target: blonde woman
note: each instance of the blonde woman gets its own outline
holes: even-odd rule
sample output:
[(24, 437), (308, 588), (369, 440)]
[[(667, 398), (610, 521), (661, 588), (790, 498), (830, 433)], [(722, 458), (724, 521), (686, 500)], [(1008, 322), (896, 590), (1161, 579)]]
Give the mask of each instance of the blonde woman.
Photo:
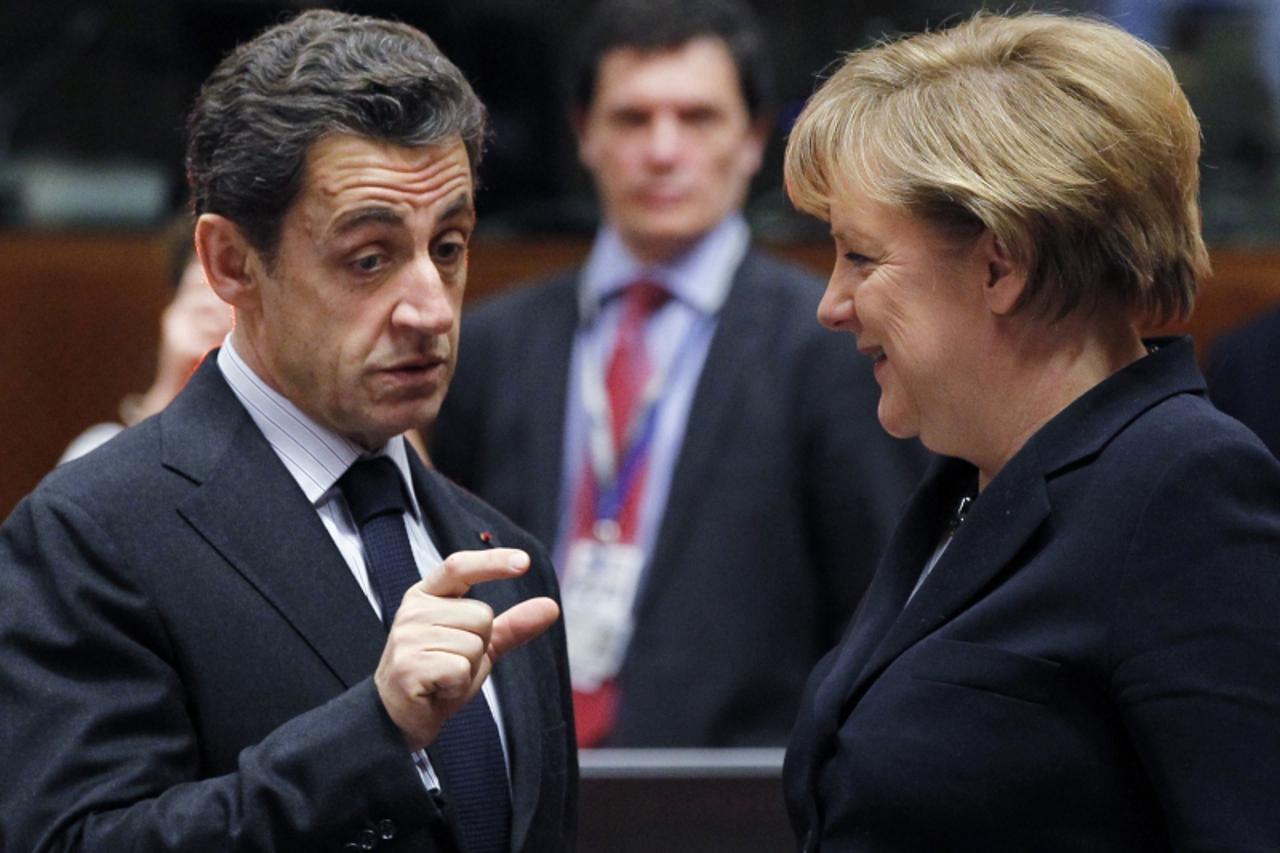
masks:
[(830, 222), (838, 255), (818, 317), (875, 362), (881, 424), (894, 436), (916, 436), (943, 457), (911, 501), (848, 634), (813, 672), (789, 749), (785, 777), (790, 812), (803, 849), (828, 851), (1277, 850), (1280, 838), (1280, 467), (1252, 434), (1208, 404), (1188, 339), (1143, 340), (1138, 330), (1188, 313), (1207, 264), (1197, 205), (1199, 127), (1166, 62), (1150, 47), (1105, 22), (1037, 14), (1014, 17), (982, 15), (952, 28), (853, 53), (811, 99), (790, 137), (786, 165), (787, 189), (797, 206)]

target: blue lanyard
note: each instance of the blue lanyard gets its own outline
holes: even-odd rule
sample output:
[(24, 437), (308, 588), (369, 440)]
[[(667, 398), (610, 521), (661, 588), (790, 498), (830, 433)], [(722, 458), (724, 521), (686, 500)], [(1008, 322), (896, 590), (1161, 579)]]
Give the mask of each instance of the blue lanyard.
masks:
[(641, 468), (656, 431), (658, 407), (655, 400), (655, 405), (649, 406), (640, 424), (640, 428), (629, 444), (618, 471), (606, 488), (597, 480), (597, 494), (595, 515), (597, 520), (618, 521), (627, 496)]
[(651, 375), (642, 395), (639, 412), (627, 430), (628, 442), (620, 464), (613, 446), (611, 422), (603, 376), (598, 362), (587, 355), (583, 379), (584, 407), (588, 417), (588, 464), (592, 469), (597, 489), (596, 516), (598, 520), (617, 521), (629, 490), (642, 468), (642, 464), (655, 437), (662, 403), (669, 392), (668, 378), (677, 365), (686, 359), (694, 344), (702, 324), (713, 320), (699, 313), (692, 321), (679, 344), (661, 371)]

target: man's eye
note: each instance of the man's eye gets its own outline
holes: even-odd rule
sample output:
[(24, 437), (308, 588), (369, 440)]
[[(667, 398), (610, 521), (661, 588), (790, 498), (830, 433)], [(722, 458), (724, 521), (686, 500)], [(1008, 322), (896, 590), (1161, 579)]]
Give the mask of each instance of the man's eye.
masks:
[(719, 121), (720, 115), (716, 110), (709, 108), (700, 108), (687, 111), (681, 117), (685, 124), (698, 127), (703, 127), (711, 125)]
[(385, 263), (385, 257), (380, 254), (369, 254), (358, 257), (352, 265), (358, 272), (365, 273), (371, 273), (379, 271)]
[(644, 126), (648, 121), (648, 116), (644, 113), (640, 111), (619, 111), (612, 114), (611, 118), (614, 125), (623, 129), (638, 128)]
[(846, 252), (843, 256), (847, 261), (856, 266), (860, 266), (872, 263), (872, 260), (868, 257), (862, 254), (855, 252)]
[(435, 257), (438, 262), (446, 264), (453, 264), (458, 262), (465, 256), (466, 246), (464, 243), (451, 241), (439, 244), (435, 247), (434, 252)]

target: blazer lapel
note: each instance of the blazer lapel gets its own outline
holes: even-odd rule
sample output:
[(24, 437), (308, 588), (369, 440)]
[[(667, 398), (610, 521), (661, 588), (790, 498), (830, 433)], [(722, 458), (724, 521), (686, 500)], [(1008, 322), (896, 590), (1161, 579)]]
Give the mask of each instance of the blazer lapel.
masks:
[(882, 558), (878, 569), (835, 653), (836, 657), (825, 679), (816, 689), (814, 702), (817, 730), (834, 733), (845, 698), (854, 680), (865, 669), (869, 659), (901, 614), (909, 595), (940, 536), (956, 478), (954, 471), (965, 464), (946, 458), (937, 460), (909, 504), (908, 514), (899, 522)]
[[(521, 710), (539, 707), (539, 685), (532, 667), (518, 665), (520, 654), (518, 650), (497, 665), (491, 675), (500, 700), (510, 765), (513, 809), (512, 851), (521, 850), (537, 809), (542, 775), (540, 715)], [(460, 505), (440, 476), (425, 469), (415, 457), (410, 460), (416, 490), (438, 549), (443, 557), (460, 550), (475, 550), (503, 546), (480, 520)], [(480, 584), (471, 590), (470, 597), (486, 602), (497, 615), (521, 600), (520, 585), (512, 582)]]
[[(1035, 452), (1020, 455), (994, 479), (978, 498), (925, 583), (900, 612), (843, 698), (844, 708), (855, 702), (863, 689), (899, 655), (955, 617), (982, 595), (1008, 571), (1019, 551), (1049, 516), (1050, 504), (1044, 476), (1039, 469)], [(925, 562), (919, 560), (911, 569), (913, 584)]]
[(376, 667), (386, 635), (314, 509), (227, 386), (210, 357), (191, 382), (188, 391), (163, 414), (165, 464), (200, 483), (192, 495), (178, 507), (178, 512), (298, 631), (346, 688), (366, 678)]

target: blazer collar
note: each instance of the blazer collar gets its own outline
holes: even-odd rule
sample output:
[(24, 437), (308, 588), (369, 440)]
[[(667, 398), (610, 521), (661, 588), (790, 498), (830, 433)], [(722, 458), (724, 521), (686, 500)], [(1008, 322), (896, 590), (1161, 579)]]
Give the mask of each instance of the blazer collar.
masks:
[(1098, 452), (1131, 422), (1152, 407), (1174, 395), (1185, 393), (1205, 395), (1205, 382), (1196, 364), (1190, 337), (1168, 337), (1148, 340), (1149, 354), (1124, 368), (1080, 397), (1034, 435), (1027, 445), (1038, 457), (1040, 468), (1046, 476)]

